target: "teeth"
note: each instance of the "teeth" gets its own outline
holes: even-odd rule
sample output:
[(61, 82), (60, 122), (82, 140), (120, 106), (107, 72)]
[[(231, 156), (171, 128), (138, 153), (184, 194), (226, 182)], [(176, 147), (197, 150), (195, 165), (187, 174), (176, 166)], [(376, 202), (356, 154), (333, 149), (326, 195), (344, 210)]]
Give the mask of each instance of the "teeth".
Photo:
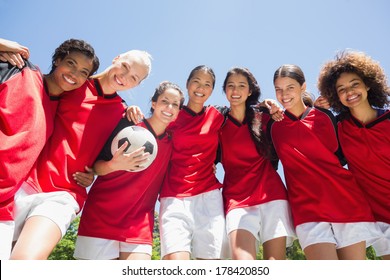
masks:
[(348, 98), (347, 97), (347, 101), (352, 101), (356, 99), (357, 97), (358, 99), (358, 95), (354, 95), (352, 96)]
[(166, 116), (171, 117), (173, 116), (173, 114), (162, 111), (162, 114)]
[(282, 101), (285, 103), (291, 102), (292, 101), (292, 97), (291, 99), (283, 99)]
[(205, 95), (200, 93), (195, 92), (194, 94), (199, 97), (203, 97)]
[(120, 85), (124, 85), (123, 84), (116, 76), (115, 78), (116, 82)]
[(237, 95), (232, 95), (231, 98), (234, 99), (238, 99), (242, 97), (238, 95)]
[(73, 85), (77, 83), (76, 82), (69, 78), (70, 77), (64, 76), (64, 79), (69, 83)]

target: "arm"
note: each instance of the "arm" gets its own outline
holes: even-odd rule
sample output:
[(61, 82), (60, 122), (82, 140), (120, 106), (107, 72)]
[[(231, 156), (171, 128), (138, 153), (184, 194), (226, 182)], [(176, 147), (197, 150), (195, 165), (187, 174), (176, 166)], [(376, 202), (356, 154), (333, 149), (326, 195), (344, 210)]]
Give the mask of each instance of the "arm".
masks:
[(24, 66), (24, 60), (22, 59), (28, 59), (30, 55), (29, 50), (27, 47), (23, 46), (16, 42), (0, 38), (0, 61), (7, 62), (14, 66), (18, 66), (16, 67), (21, 68)]

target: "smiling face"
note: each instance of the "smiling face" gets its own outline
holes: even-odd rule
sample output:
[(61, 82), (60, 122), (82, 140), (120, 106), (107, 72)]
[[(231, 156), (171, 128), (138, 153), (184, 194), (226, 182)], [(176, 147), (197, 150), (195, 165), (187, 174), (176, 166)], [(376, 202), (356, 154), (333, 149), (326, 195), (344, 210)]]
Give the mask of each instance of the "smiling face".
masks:
[(301, 86), (296, 80), (288, 77), (279, 77), (274, 81), (274, 85), (277, 99), (280, 104), (287, 110), (291, 112), (296, 115), (300, 115), (304, 110), (305, 106), (302, 100), (302, 94), (306, 89), (306, 82)]
[(54, 71), (46, 77), (47, 85), (48, 83), (49, 92), (54, 95), (58, 95), (65, 91), (70, 91), (76, 89), (82, 85), (86, 81), (90, 74), (92, 70), (93, 66), (93, 60), (85, 55), (79, 52), (71, 52), (66, 56), (62, 59), (58, 58), (55, 62), (56, 67)]
[(189, 107), (194, 106), (199, 107), (203, 107), (207, 99), (211, 96), (213, 89), (214, 78), (208, 72), (203, 70), (199, 70), (191, 77), (187, 83), (187, 89), (189, 97)]
[(351, 109), (357, 108), (362, 105), (366, 105), (369, 103), (367, 98), (369, 89), (358, 75), (354, 73), (346, 73), (341, 74), (336, 83), (336, 90), (341, 103), (345, 106)]
[(141, 81), (147, 77), (148, 73), (148, 68), (145, 64), (142, 59), (135, 56), (129, 58), (118, 56), (120, 57), (115, 58), (112, 65), (107, 72), (107, 75), (105, 81), (105, 87), (108, 91), (113, 92), (127, 90), (136, 87)]
[(229, 102), (231, 107), (238, 106), (244, 106), (245, 108), (245, 103), (248, 97), (251, 94), (248, 81), (246, 77), (244, 75), (240, 74), (231, 74), (226, 82), (225, 90), (226, 96)]
[(177, 89), (171, 88), (167, 88), (158, 98), (156, 102), (152, 102), (152, 107), (154, 110), (153, 117), (157, 119), (163, 123), (168, 124), (176, 119), (180, 110), (181, 103), (182, 99), (182, 95)]

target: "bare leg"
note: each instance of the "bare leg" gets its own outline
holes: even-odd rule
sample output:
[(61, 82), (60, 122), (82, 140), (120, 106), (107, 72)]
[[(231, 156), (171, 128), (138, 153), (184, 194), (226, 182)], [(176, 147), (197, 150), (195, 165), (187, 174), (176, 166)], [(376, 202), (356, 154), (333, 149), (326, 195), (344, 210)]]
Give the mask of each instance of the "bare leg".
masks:
[(388, 255), (381, 256), (383, 260), (390, 260), (390, 254)]
[(250, 232), (246, 230), (239, 229), (233, 231), (229, 234), (229, 238), (232, 252), (232, 259), (237, 260), (255, 260), (256, 258), (256, 240), (255, 238)]
[(286, 237), (280, 237), (268, 241), (263, 244), (263, 259), (266, 260), (285, 260), (286, 258)]
[(304, 250), (305, 255), (308, 260), (338, 260), (338, 256), (336, 251), (335, 244), (331, 243), (318, 243), (306, 247)]
[(361, 241), (363, 242), (356, 243), (349, 246), (338, 249), (337, 252), (339, 259), (344, 260), (365, 260), (366, 258), (366, 245), (365, 241)]
[(134, 253), (124, 252), (120, 252), (119, 260), (151, 260), (151, 256), (149, 254), (143, 253)]
[(45, 217), (41, 216), (33, 216), (26, 220), (26, 221), (19, 238), (16, 243), (11, 254), (11, 259), (21, 259), (42, 260), (47, 259), (54, 248), (61, 239), (62, 234), (58, 226), (51, 220)]
[(176, 252), (164, 256), (163, 259), (164, 260), (190, 260), (190, 253), (188, 252)]

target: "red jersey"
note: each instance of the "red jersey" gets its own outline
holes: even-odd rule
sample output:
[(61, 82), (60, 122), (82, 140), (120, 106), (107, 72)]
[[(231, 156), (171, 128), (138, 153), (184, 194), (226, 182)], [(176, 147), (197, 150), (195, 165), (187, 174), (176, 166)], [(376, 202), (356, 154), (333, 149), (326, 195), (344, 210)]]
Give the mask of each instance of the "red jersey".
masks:
[[(156, 158), (150, 166), (144, 170), (139, 172), (116, 171), (104, 176), (98, 176), (90, 191), (84, 208), (82, 214), (78, 231), (78, 235), (101, 238), (139, 244), (148, 244), (152, 245), (153, 239), (154, 211), (156, 202), (172, 151), (171, 137), (166, 133), (157, 137), (158, 151)], [(106, 144), (99, 159), (109, 160), (112, 158), (111, 151), (111, 146), (112, 140), (119, 131), (125, 127), (133, 124), (126, 119), (122, 119)], [(146, 120), (138, 125), (147, 128), (155, 135), (154, 131)]]
[(337, 223), (360, 222), (369, 222), (374, 221), (372, 213), (368, 203), (351, 172), (342, 166), (336, 154), (339, 149), (334, 116), (328, 111), (315, 108), (307, 108), (303, 115), (299, 119), (286, 110), (283, 121), (270, 123), (270, 134), (277, 153), (283, 166), (290, 205), (295, 226), (309, 222), (332, 222)]
[(363, 124), (352, 116), (338, 123), (338, 130), (340, 143), (348, 163), (348, 167), (356, 178), (358, 183), (365, 193), (373, 211), (376, 220), (390, 224), (390, 132), (390, 111), (387, 111), (368, 124)]
[(286, 200), (287, 196), (285, 187), (280, 177), (272, 165), (271, 162), (258, 152), (255, 144), (251, 137), (247, 123), (241, 123), (235, 119), (229, 114), (225, 123), (220, 132), (221, 160), (225, 172), (223, 186), (224, 207), (227, 214), (231, 209), (247, 207), (281, 199)]
[(221, 184), (214, 175), (213, 165), (216, 158), (218, 145), (218, 133), (224, 120), (224, 115), (211, 105), (206, 107), (199, 113), (195, 113), (185, 105), (180, 112), (176, 120), (169, 128), (172, 132), (173, 148), (172, 156), (166, 177), (164, 181), (160, 197), (186, 197), (193, 196), (213, 190), (221, 188)]
[(32, 170), (27, 181), (33, 188), (40, 192), (66, 191), (73, 195), (79, 204), (81, 209), (85, 201), (87, 193), (85, 188), (78, 185), (72, 176), (76, 171), (85, 172), (85, 166), (92, 166), (97, 156), (115, 127), (123, 116), (125, 108), (123, 100), (116, 93), (112, 95), (104, 95), (98, 81), (90, 79), (78, 89), (63, 94), (59, 103), (55, 120), (55, 128), (51, 138), (44, 148)]
[(53, 102), (51, 102), (42, 74), (39, 69), (28, 61), (25, 61), (26, 66), (22, 69), (0, 62), (0, 176), (0, 220), (13, 220), (12, 211), (13, 207), (14, 195), (21, 184), (26, 178), (33, 165), (38, 157), (53, 129), (53, 113), (51, 107)]

